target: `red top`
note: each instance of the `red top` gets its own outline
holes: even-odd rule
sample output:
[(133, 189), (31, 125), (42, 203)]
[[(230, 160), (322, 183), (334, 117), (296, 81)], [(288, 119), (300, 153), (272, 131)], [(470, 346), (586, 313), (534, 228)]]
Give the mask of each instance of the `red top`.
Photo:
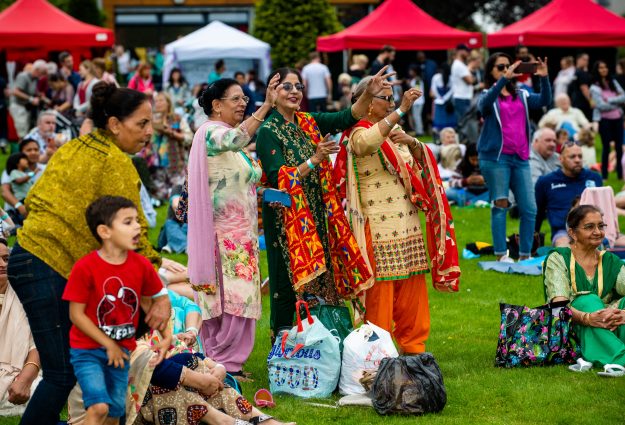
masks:
[[(86, 304), (85, 313), (107, 336), (117, 341), (120, 346), (132, 351), (137, 345), (134, 337), (139, 318), (140, 297), (156, 295), (164, 286), (148, 259), (130, 250), (126, 260), (123, 264), (117, 265), (108, 263), (101, 258), (97, 251), (93, 251), (76, 262), (70, 274), (63, 296), (63, 300)], [(70, 331), (70, 347), (80, 349), (93, 349), (102, 347), (73, 325)]]

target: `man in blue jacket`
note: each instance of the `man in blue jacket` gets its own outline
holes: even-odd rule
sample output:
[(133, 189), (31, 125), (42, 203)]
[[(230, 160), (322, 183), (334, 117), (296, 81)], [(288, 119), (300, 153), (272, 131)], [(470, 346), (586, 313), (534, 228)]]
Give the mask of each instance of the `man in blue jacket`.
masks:
[(600, 175), (587, 169), (583, 168), (582, 149), (576, 144), (570, 142), (563, 145), (560, 155), (560, 161), (563, 168), (538, 178), (535, 187), (535, 192), (537, 208), (536, 231), (540, 229), (543, 220), (546, 216), (551, 228), (552, 246), (569, 246), (569, 239), (566, 229), (566, 217), (576, 198), (580, 197), (586, 187), (601, 187), (603, 183)]

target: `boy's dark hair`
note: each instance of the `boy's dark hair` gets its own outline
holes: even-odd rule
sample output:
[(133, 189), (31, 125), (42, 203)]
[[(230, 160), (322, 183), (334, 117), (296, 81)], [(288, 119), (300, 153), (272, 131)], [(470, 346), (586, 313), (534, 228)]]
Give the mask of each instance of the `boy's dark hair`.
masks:
[(110, 227), (118, 211), (125, 208), (132, 208), (137, 209), (136, 205), (130, 200), (126, 198), (118, 196), (111, 196), (107, 195), (96, 200), (87, 207), (85, 216), (89, 228), (93, 235), (99, 243), (103, 243), (97, 232), (98, 225), (104, 225)]
[(19, 161), (23, 158), (27, 159), (27, 157), (24, 153), (20, 152), (18, 152), (11, 154), (8, 158), (6, 164), (6, 170), (7, 174), (9, 174), (14, 170), (16, 170), (18, 165)]

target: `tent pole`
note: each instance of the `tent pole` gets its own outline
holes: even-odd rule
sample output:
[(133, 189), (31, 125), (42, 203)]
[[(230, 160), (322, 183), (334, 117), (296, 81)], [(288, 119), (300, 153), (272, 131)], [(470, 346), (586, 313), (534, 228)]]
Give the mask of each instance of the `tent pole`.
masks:
[(342, 51), (343, 61), (343, 72), (346, 73), (348, 72), (349, 66), (349, 59), (351, 55), (351, 49), (347, 49)]

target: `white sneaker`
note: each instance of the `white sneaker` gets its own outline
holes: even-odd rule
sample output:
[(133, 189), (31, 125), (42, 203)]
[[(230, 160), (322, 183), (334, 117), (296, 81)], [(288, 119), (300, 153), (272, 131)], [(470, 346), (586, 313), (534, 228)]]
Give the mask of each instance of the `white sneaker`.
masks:
[(171, 254), (172, 252), (172, 250), (170, 246), (168, 245), (166, 245), (162, 247), (161, 251)]
[(508, 254), (504, 254), (498, 261), (500, 262), (507, 263), (515, 263), (515, 260), (508, 256)]

